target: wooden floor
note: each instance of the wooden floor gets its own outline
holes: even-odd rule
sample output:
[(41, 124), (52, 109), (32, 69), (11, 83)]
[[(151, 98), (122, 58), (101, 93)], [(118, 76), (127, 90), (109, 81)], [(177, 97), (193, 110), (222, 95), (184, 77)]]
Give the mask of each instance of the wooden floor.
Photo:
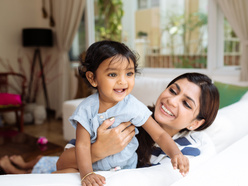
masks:
[(64, 147), (67, 143), (68, 142), (63, 139), (62, 120), (60, 119), (53, 119), (53, 118), (49, 120), (51, 121), (45, 121), (43, 124), (39, 125), (32, 124), (24, 126), (24, 133), (28, 134), (32, 136), (37, 137), (43, 136), (45, 137), (51, 142), (61, 146)]
[[(51, 143), (64, 147), (67, 143), (68, 142), (63, 139), (62, 120), (60, 119), (56, 119), (52, 118), (48, 121), (43, 122), (45, 123), (39, 125), (31, 124), (25, 124), (24, 127), (24, 133), (34, 137), (38, 138), (42, 136), (46, 137), (50, 143)], [(57, 153), (49, 154), (50, 155), (55, 156), (59, 156), (62, 153), (63, 149), (62, 147), (61, 150), (55, 152)], [(16, 145), (19, 146), (21, 145), (17, 143)], [(38, 145), (34, 143), (35, 147), (36, 146)], [(14, 129), (16, 128), (10, 127)], [(15, 147), (19, 149), (21, 148)]]

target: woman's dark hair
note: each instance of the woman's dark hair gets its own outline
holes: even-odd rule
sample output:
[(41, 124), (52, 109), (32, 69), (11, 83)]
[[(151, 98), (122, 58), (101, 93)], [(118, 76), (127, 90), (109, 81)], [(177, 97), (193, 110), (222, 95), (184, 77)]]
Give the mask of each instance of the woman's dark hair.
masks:
[(85, 58), (81, 55), (80, 59), (81, 65), (80, 67), (79, 65), (79, 73), (82, 78), (85, 79), (86, 83), (91, 87), (92, 87), (90, 83), (88, 81), (86, 77), (86, 72), (89, 71), (93, 72), (94, 75), (100, 64), (105, 60), (109, 58), (113, 57), (112, 61), (119, 58), (122, 59), (123, 57), (127, 59), (130, 64), (130, 60), (134, 63), (135, 73), (137, 72), (137, 68), (138, 66), (137, 62), (138, 58), (137, 54), (132, 51), (124, 44), (119, 42), (107, 40), (103, 40), (103, 41), (96, 42), (94, 43), (87, 49)]
[[(193, 83), (199, 86), (201, 90), (201, 94), (199, 99), (200, 103), (199, 115), (195, 118), (199, 120), (204, 119), (205, 121), (201, 126), (194, 130), (196, 131), (200, 131), (205, 129), (210, 126), (213, 122), (217, 114), (219, 107), (219, 94), (218, 90), (209, 77), (203, 74), (197, 73), (186, 73), (179, 76), (174, 79), (168, 84), (167, 88), (171, 85), (175, 83), (177, 81), (181, 79), (187, 79), (188, 81)], [(140, 167), (151, 164), (150, 163), (150, 157), (153, 150), (154, 142), (152, 139), (145, 130), (141, 127), (140, 126), (139, 131), (140, 131), (137, 137), (139, 141), (139, 146), (137, 150), (138, 155), (139, 159), (138, 163), (138, 167)], [(152, 117), (154, 118), (154, 114), (155, 106), (151, 107), (149, 107), (150, 109), (153, 113)], [(180, 132), (184, 131), (189, 129), (182, 129)]]

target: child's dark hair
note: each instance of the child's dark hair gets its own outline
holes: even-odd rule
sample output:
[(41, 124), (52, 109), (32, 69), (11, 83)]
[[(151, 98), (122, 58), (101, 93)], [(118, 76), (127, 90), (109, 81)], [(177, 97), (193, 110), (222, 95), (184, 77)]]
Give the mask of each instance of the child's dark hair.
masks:
[(103, 41), (96, 42), (94, 43), (87, 49), (85, 59), (83, 59), (82, 55), (80, 58), (81, 66), (79, 66), (79, 72), (80, 76), (84, 79), (89, 86), (92, 87), (90, 83), (88, 81), (86, 77), (86, 72), (89, 71), (93, 72), (94, 75), (96, 71), (101, 63), (105, 60), (109, 58), (114, 57), (113, 60), (117, 57), (123, 57), (127, 59), (130, 64), (130, 60), (134, 63), (134, 67), (135, 73), (137, 72), (137, 68), (138, 66), (137, 62), (138, 58), (137, 54), (132, 51), (124, 44), (119, 42), (107, 40), (103, 40)]

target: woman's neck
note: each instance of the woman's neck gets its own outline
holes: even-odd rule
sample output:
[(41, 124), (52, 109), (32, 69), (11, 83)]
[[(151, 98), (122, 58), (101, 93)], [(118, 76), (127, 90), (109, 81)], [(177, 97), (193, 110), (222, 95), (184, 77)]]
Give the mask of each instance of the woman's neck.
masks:
[(179, 132), (178, 130), (174, 129), (171, 128), (166, 126), (167, 125), (159, 125), (172, 137)]

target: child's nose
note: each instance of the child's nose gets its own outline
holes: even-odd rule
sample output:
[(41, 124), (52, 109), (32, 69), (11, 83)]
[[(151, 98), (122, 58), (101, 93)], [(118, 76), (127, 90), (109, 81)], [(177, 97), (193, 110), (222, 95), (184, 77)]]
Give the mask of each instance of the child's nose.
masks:
[(118, 84), (126, 84), (126, 82), (127, 82), (125, 77), (123, 76), (121, 76), (118, 80)]

